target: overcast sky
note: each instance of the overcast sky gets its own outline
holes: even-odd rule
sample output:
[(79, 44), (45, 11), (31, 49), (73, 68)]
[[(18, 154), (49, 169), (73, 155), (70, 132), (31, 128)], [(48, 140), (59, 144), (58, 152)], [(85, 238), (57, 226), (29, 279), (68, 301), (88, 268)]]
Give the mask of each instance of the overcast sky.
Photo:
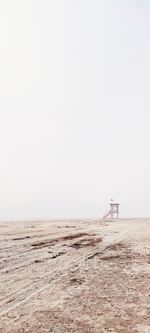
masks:
[(145, 0), (0, 0), (0, 218), (32, 218), (83, 217), (102, 216), (106, 210), (111, 197), (121, 203), (121, 216), (150, 216), (150, 2)]

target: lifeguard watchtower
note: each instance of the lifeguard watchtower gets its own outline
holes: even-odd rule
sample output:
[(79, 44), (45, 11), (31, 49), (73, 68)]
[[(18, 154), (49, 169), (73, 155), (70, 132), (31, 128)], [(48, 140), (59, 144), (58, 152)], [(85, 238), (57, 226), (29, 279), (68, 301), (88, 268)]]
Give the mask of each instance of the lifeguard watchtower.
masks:
[(109, 218), (113, 219), (118, 219), (119, 217), (119, 208), (120, 204), (113, 201), (115, 200), (111, 199), (110, 205), (110, 209), (107, 213), (103, 218), (104, 219), (111, 217)]

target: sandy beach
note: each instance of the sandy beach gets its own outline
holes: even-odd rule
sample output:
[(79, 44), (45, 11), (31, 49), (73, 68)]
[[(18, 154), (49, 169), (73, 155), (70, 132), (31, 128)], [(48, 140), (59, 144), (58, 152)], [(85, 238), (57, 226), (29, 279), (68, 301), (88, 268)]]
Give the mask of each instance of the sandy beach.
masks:
[(113, 221), (91, 220), (36, 221), (0, 222), (0, 333), (68, 333), (72, 332), (87, 333), (102, 333), (106, 332), (121, 333), (150, 333), (150, 290), (149, 286), (150, 276), (150, 219), (133, 219)]

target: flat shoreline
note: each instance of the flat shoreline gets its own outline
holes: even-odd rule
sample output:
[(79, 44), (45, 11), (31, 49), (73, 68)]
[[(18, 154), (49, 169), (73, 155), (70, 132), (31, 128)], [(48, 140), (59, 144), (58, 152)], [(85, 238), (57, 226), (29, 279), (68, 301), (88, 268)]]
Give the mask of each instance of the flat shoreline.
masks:
[(0, 333), (41, 333), (45, 332), (62, 333), (78, 332), (83, 333), (118, 332), (122, 333), (149, 332), (150, 328), (149, 303), (150, 255), (150, 219), (122, 219), (114, 221), (105, 221), (90, 218), (90, 219), (43, 220), (7, 221), (0, 221)]

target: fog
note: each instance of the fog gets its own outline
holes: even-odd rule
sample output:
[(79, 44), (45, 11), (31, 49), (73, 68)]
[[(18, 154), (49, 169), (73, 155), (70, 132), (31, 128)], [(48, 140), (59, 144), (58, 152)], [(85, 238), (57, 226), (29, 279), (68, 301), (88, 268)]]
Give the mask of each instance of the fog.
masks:
[(150, 3), (145, 0), (36, 0), (1, 0), (0, 5), (0, 218), (30, 218), (100, 217), (107, 211), (110, 198), (117, 200), (121, 205), (121, 217), (138, 216), (150, 216), (150, 129)]

